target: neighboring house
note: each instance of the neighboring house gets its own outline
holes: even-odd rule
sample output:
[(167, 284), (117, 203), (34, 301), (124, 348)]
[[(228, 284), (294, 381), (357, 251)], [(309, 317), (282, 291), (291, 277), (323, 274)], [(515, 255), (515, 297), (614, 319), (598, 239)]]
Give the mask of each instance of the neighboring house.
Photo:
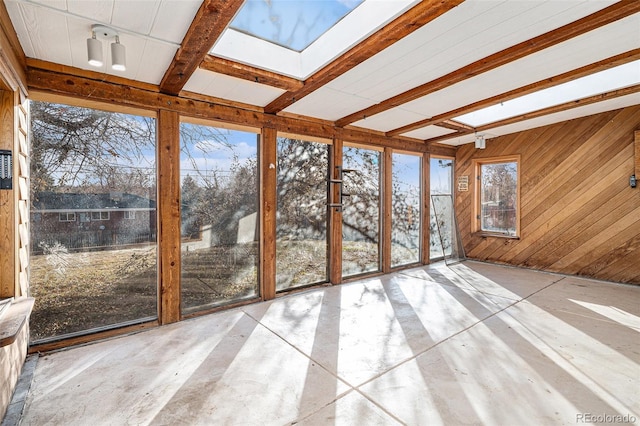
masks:
[(70, 193), (40, 192), (33, 195), (31, 214), (32, 235), (38, 239), (33, 241), (32, 250), (40, 253), (46, 245), (61, 244), (70, 249), (78, 248), (115, 246), (155, 241), (156, 231), (156, 201), (136, 195), (121, 192), (99, 193)]

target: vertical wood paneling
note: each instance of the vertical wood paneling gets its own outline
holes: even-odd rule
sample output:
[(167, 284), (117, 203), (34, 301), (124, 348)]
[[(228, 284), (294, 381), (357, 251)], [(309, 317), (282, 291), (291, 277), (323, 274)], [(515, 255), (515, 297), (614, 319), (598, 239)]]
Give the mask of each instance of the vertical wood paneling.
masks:
[(263, 128), (260, 150), (261, 222), (261, 235), (260, 253), (261, 257), (260, 276), (261, 295), (264, 301), (275, 298), (276, 290), (276, 220), (277, 198), (276, 190), (277, 176), (277, 131), (272, 128)]
[(29, 158), (28, 134), (29, 110), (28, 101), (24, 101), (24, 103), (19, 105), (16, 109), (18, 117), (17, 124), (17, 139), (15, 145), (15, 150), (18, 160), (17, 174), (19, 182), (19, 189), (16, 193), (17, 236), (18, 259), (15, 278), (16, 286), (15, 293), (19, 296), (27, 296), (29, 293), (29, 282), (30, 276), (29, 272), (30, 256), (30, 229), (29, 206), (30, 193), (29, 188), (30, 173)]
[(456, 175), (473, 175), (472, 159), (520, 154), (521, 231), (519, 240), (485, 236), (471, 232), (472, 200), (476, 181), (467, 193), (457, 193), (456, 208), (467, 257), (527, 267), (621, 282), (640, 283), (640, 188), (630, 188), (629, 176), (634, 173), (638, 157), (637, 140), (640, 127), (640, 106), (634, 106), (488, 140), (486, 150), (477, 150), (470, 144), (458, 148), (456, 160)]
[[(17, 180), (14, 173), (13, 183), (14, 189), (10, 190), (4, 189), (0, 191), (0, 297), (11, 297), (16, 296), (15, 292), (16, 282), (16, 245), (15, 238), (16, 234), (15, 219), (15, 193)], [(14, 159), (14, 170), (16, 169), (15, 162), (14, 110), (14, 93), (7, 91), (0, 91), (0, 113), (1, 117), (0, 126), (0, 149), (9, 150), (13, 153)]]
[[(328, 208), (329, 216), (329, 242), (330, 246), (329, 255), (329, 276), (331, 284), (340, 284), (342, 281), (342, 209), (332, 208)], [(342, 167), (343, 161), (343, 141), (340, 139), (334, 139), (331, 149), (330, 174), (330, 178), (337, 181), (340, 177), (336, 167)], [(340, 184), (333, 183), (331, 192), (332, 196), (328, 201), (332, 204), (336, 204), (341, 203), (341, 197), (339, 192)]]
[(179, 321), (181, 317), (180, 300), (181, 291), (180, 278), (181, 233), (180, 226), (180, 141), (179, 131), (180, 125), (178, 113), (172, 111), (160, 110), (158, 117), (158, 153), (157, 157), (158, 179), (158, 227), (159, 263), (158, 267), (159, 285), (158, 295), (159, 299), (159, 320), (162, 325)]

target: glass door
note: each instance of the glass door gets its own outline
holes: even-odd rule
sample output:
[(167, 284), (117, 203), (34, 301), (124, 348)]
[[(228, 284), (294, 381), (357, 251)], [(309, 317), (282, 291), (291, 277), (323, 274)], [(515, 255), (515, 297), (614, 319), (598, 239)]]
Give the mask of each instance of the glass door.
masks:
[(371, 272), (375, 272), (381, 270), (380, 239), (380, 172), (381, 152), (369, 149), (345, 146), (343, 150), (342, 189), (343, 216), (342, 231), (342, 276), (346, 277)]
[(257, 162), (258, 134), (250, 132), (183, 122), (181, 126), (181, 298), (182, 313), (186, 314), (220, 305), (258, 296), (258, 262), (259, 258), (258, 227), (258, 173)]
[(280, 291), (328, 281), (327, 244), (327, 185), (329, 144), (286, 137), (277, 137), (277, 201), (276, 224), (276, 290)]
[[(440, 260), (451, 255), (453, 246), (454, 232), (453, 210), (451, 200), (453, 200), (453, 159), (441, 158), (431, 158), (430, 167), (430, 194), (431, 198), (430, 209), (430, 260)], [(437, 212), (434, 208), (434, 203), (439, 204), (436, 206)]]
[(391, 241), (391, 264), (392, 268), (420, 262), (421, 228), (420, 224), (421, 210), (421, 156), (411, 154), (393, 153), (392, 158), (392, 201), (391, 214), (392, 218)]

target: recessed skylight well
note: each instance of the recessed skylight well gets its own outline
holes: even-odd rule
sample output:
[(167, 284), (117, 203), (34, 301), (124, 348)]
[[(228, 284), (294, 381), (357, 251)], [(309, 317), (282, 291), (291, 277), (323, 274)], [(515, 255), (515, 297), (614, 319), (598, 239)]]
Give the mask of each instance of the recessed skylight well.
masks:
[(353, 0), (247, 0), (210, 52), (210, 54), (303, 80), (357, 43), (419, 2), (421, 0), (399, 0), (389, 1)]
[(619, 89), (640, 83), (640, 61), (636, 61), (606, 70), (562, 84), (520, 97), (467, 114), (455, 118), (455, 120), (476, 127), (561, 104), (599, 94)]
[(242, 32), (299, 52), (303, 50), (364, 1), (361, 0), (247, 0), (231, 23), (230, 27)]

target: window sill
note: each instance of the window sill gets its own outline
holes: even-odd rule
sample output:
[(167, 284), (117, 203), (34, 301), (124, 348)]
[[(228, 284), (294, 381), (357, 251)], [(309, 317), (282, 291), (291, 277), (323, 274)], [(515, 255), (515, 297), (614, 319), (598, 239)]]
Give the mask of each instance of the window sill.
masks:
[(0, 320), (0, 347), (8, 346), (14, 342), (17, 336), (28, 321), (34, 302), (33, 298), (23, 297), (25, 298), (14, 299), (11, 305), (7, 309)]
[(484, 231), (477, 231), (472, 233), (472, 236), (476, 236), (484, 238), (489, 237), (494, 237), (508, 239), (520, 240), (520, 237), (501, 233), (490, 232)]

